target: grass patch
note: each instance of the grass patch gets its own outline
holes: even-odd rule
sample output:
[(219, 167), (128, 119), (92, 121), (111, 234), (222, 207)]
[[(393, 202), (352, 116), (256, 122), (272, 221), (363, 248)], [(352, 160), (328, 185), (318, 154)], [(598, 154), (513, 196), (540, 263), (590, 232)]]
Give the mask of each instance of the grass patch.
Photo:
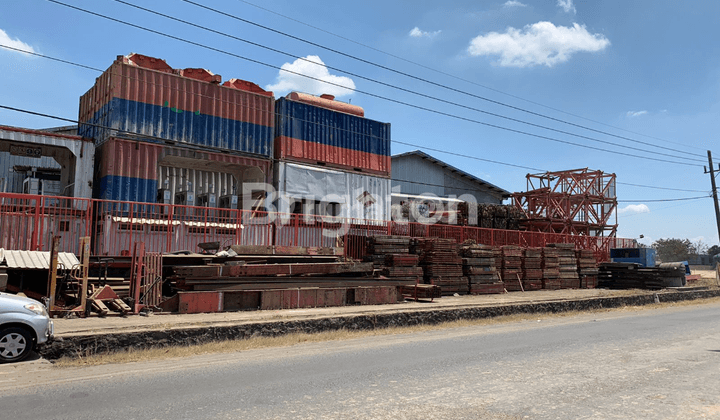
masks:
[(497, 324), (539, 320), (577, 316), (583, 314), (651, 310), (672, 307), (682, 307), (701, 304), (720, 304), (720, 297), (706, 299), (675, 302), (662, 302), (657, 304), (600, 309), (589, 311), (571, 311), (556, 313), (520, 314), (473, 320), (461, 320), (431, 325), (403, 326), (361, 331), (342, 330), (317, 333), (294, 333), (276, 337), (254, 337), (246, 339), (220, 341), (188, 346), (175, 346), (159, 348), (122, 350), (113, 353), (95, 354), (78, 358), (60, 358), (53, 365), (60, 368), (125, 363), (187, 357), (207, 354), (228, 353), (267, 348), (287, 347), (305, 343), (328, 342), (397, 334), (410, 334), (445, 329), (493, 325)]

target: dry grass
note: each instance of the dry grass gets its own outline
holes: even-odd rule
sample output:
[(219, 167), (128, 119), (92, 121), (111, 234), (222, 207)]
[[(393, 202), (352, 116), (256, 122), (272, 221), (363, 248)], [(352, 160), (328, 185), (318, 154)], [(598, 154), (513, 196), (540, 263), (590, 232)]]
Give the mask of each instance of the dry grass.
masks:
[(662, 303), (653, 305), (635, 306), (627, 306), (619, 308), (600, 309), (591, 311), (572, 311), (549, 314), (521, 314), (474, 320), (462, 320), (433, 325), (406, 326), (364, 331), (354, 331), (342, 330), (312, 334), (304, 333), (295, 333), (277, 337), (257, 337), (246, 339), (220, 341), (197, 345), (137, 350), (132, 349), (106, 354), (98, 354), (75, 359), (61, 358), (54, 363), (58, 367), (72, 367), (124, 363), (195, 356), (205, 354), (227, 353), (266, 348), (287, 347), (304, 343), (327, 342), (396, 334), (409, 334), (443, 329), (493, 325), (498, 324), (568, 317), (584, 314), (631, 311), (651, 310), (672, 307), (682, 307), (694, 305), (720, 303), (720, 298)]

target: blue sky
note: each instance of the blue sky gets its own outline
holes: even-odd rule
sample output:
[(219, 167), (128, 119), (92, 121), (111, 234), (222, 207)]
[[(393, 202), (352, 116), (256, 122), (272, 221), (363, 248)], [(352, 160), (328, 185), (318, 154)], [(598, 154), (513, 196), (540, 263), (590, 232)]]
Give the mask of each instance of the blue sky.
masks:
[[(720, 1), (683, 2), (658, 0), (616, 1), (527, 0), (505, 1), (375, 1), (355, 2), (283, 0), (196, 0), (206, 6), (415, 77), (411, 78), (224, 16), (181, 0), (143, 2), (144, 7), (291, 54), (284, 55), (154, 15), (111, 0), (61, 0), (69, 4), (267, 64), (263, 65), (112, 22), (44, 0), (4, 1), (0, 15), (0, 43), (100, 69), (108, 68), (116, 56), (135, 52), (165, 59), (173, 68), (204, 67), (226, 79), (237, 78), (252, 81), (281, 95), (293, 89), (316, 94), (334, 93), (338, 99), (365, 107), (366, 117), (392, 123), (392, 140), (415, 145), (392, 144), (393, 154), (419, 149), (512, 192), (526, 190), (526, 173), (589, 167), (618, 175), (619, 237), (636, 238), (643, 234), (645, 244), (660, 238), (689, 238), (711, 245), (719, 243), (712, 200), (652, 201), (709, 195), (709, 176), (703, 173), (708, 148), (715, 153), (716, 166), (720, 159), (717, 137), (720, 130)], [(73, 119), (77, 119), (79, 97), (91, 87), (99, 73), (0, 48), (0, 104)], [(0, 124), (37, 128), (62, 125), (66, 123), (0, 109)], [(601, 143), (488, 115), (481, 110), (614, 144)], [(492, 103), (480, 97), (628, 139), (609, 136)], [(491, 127), (479, 122), (602, 149), (594, 150)], [(344, 89), (278, 71), (282, 67), (350, 88)], [(454, 118), (360, 93), (365, 92), (462, 118)], [(510, 166), (442, 153), (433, 149), (515, 165)], [(631, 184), (695, 191), (676, 191), (626, 185)], [(689, 163), (685, 165), (651, 160), (642, 157)], [(428, 84), (418, 77), (453, 89)]]

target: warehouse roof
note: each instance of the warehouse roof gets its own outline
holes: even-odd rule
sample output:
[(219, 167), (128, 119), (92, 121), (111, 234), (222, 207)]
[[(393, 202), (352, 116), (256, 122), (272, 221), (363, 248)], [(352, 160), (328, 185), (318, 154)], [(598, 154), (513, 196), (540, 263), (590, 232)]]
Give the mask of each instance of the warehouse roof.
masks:
[(413, 151), (395, 155), (392, 156), (392, 159), (414, 156), (428, 161), (439, 166), (444, 169), (479, 185), (481, 187), (496, 193), (500, 194), (503, 198), (507, 198), (511, 196), (510, 192), (494, 185), (477, 177), (440, 160), (419, 150)]

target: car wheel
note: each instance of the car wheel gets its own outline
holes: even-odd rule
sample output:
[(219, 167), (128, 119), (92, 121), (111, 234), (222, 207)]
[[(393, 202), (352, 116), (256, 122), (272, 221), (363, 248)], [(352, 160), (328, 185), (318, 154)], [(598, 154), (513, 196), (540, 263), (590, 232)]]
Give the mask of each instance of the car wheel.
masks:
[(33, 347), (33, 342), (31, 334), (27, 330), (17, 327), (5, 328), (7, 329), (0, 330), (0, 363), (18, 362), (28, 357)]

